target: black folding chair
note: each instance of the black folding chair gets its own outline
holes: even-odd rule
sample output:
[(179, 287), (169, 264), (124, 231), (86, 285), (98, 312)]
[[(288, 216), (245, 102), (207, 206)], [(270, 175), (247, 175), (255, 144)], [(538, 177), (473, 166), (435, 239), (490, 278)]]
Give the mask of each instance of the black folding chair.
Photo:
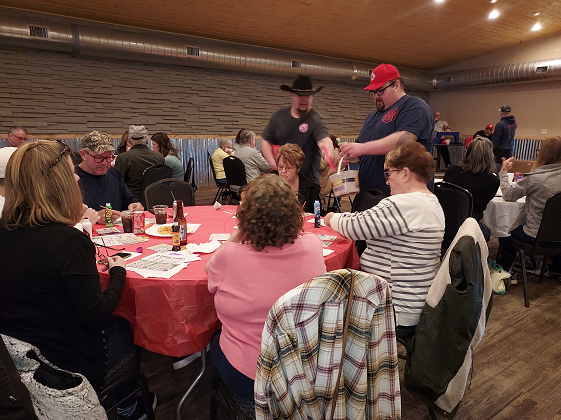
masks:
[[(359, 192), (354, 198), (352, 204), (352, 208), (351, 212), (360, 212), (371, 208), (377, 205), (383, 198), (387, 197), (385, 193), (378, 189), (374, 189), (367, 192)], [(359, 256), (363, 253), (366, 248), (366, 241), (362, 240), (356, 240), (355, 243)]]
[(164, 164), (155, 164), (145, 169), (142, 176), (141, 183), (141, 203), (146, 209), (146, 204), (144, 200), (145, 195), (145, 191), (148, 186), (162, 179), (171, 178), (172, 172), (171, 167)]
[(223, 193), (228, 190), (227, 186), (219, 185), (217, 181), (216, 174), (213, 164), (211, 154), (207, 151), (208, 160), (211, 171), (217, 187), (218, 187), (218, 190), (214, 198), (213, 203), (217, 201), (218, 200), (223, 201)]
[(193, 158), (189, 158), (188, 162), (187, 167), (184, 174), (184, 181), (190, 184), (195, 193), (198, 188), (194, 179), (194, 160)]
[(527, 254), (531, 256), (540, 255), (544, 256), (539, 278), (538, 282), (542, 282), (547, 266), (547, 258), (553, 256), (561, 256), (561, 192), (551, 196), (547, 201), (545, 206), (537, 236), (532, 244), (528, 244), (517, 240), (511, 237), (500, 243), (497, 259), (499, 259), (503, 247), (505, 243), (516, 248), (517, 252), (520, 256), (523, 276), (523, 289), (525, 305), (528, 309), (530, 306), (527, 290), (527, 273), (525, 261), (526, 261), (525, 255)]
[(182, 200), (184, 206), (195, 206), (195, 198), (193, 190), (189, 183), (172, 178), (168, 178), (155, 182), (146, 188), (145, 195), (146, 208), (152, 212), (155, 205), (167, 205), (172, 208), (174, 199)]
[[(246, 172), (244, 163), (240, 159), (233, 156), (224, 157), (223, 164), (228, 186), (227, 187), (228, 191), (227, 195), (228, 199), (228, 203), (234, 204), (240, 201), (240, 197), (239, 193), (243, 187), (247, 184)], [(222, 198), (222, 204), (226, 204), (224, 197), (227, 193), (223, 193)]]
[(21, 378), (8, 351), (4, 342), (0, 335), (0, 390), (1, 406), (6, 409), (0, 417), (6, 416), (7, 418), (16, 419), (36, 420), (37, 418), (34, 410), (29, 392), (21, 380)]
[(436, 195), (443, 210), (445, 218), (445, 231), (442, 246), (443, 253), (448, 249), (460, 227), (467, 218), (472, 217), (473, 203), (473, 199), (471, 193), (467, 190), (454, 184), (446, 182), (440, 182), (434, 184), (434, 194)]

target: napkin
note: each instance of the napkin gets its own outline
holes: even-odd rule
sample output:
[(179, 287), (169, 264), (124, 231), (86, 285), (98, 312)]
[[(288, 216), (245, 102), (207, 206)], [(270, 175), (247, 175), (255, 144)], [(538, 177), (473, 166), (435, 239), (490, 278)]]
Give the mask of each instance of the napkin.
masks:
[(192, 253), (198, 252), (199, 253), (211, 253), (221, 246), (220, 242), (216, 240), (213, 240), (212, 242), (206, 243), (197, 244), (191, 243), (186, 246), (186, 250)]

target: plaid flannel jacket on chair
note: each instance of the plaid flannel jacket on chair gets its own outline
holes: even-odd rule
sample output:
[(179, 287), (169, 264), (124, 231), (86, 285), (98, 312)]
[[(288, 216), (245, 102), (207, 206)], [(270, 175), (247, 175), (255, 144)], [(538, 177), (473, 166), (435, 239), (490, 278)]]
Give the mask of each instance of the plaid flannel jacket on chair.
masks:
[(351, 270), (337, 270), (315, 278), (292, 290), (280, 298), (270, 310), (263, 333), (255, 383), (255, 402), (257, 419), (275, 419), (279, 418), (320, 420), (328, 417), (334, 400), (338, 402), (333, 419), (401, 419), (401, 402), (394, 318), (392, 306), (391, 290), (387, 282), (379, 277), (356, 271), (354, 296), (343, 365), (343, 373), (337, 392), (335, 391), (341, 357), (344, 321), (351, 278)]

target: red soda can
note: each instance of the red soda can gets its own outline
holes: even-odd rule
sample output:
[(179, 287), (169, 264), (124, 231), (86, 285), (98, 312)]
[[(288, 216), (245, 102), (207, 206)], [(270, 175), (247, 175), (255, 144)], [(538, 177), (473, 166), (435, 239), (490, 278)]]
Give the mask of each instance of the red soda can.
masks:
[(133, 214), (133, 233), (136, 234), (140, 234), (145, 232), (145, 215), (143, 211), (134, 211)]
[(523, 174), (519, 172), (516, 172), (514, 175), (514, 180), (515, 182), (519, 182), (523, 178)]

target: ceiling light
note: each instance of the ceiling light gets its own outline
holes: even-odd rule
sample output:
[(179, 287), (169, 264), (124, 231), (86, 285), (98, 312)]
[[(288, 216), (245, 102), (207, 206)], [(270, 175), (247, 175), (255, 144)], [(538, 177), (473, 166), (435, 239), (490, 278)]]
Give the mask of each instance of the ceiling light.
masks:
[(488, 18), (490, 19), (494, 19), (498, 17), (499, 16), (499, 12), (497, 10), (493, 10), (489, 15)]
[(532, 27), (531, 31), (537, 31), (541, 29), (542, 29), (542, 27), (540, 23), (539, 22), (537, 23)]
[(541, 13), (537, 12), (533, 14), (535, 15), (533, 16), (537, 16)]
[(496, 0), (491, 0), (491, 3), (495, 3), (498, 1)]
[(442, 3), (446, 0), (435, 0), (436, 3)]

